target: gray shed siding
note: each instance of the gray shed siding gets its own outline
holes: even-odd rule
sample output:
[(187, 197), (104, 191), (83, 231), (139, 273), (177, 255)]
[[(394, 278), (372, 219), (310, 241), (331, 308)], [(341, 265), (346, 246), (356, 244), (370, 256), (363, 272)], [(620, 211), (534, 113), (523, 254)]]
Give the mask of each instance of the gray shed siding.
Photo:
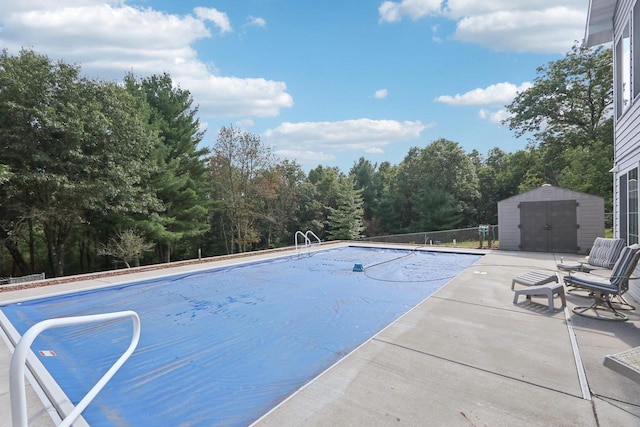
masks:
[[(614, 165), (613, 182), (614, 236), (623, 237), (627, 234), (620, 229), (621, 222), (620, 201), (621, 197), (627, 198), (627, 194), (620, 194), (619, 176), (625, 175), (632, 169), (640, 165), (640, 100), (637, 96), (628, 108), (614, 123)], [(623, 26), (631, 20), (635, 0), (623, 0), (616, 3), (613, 26), (613, 33), (614, 47), (622, 32)], [(633, 279), (630, 283), (630, 292), (637, 300), (640, 296), (640, 281)], [(632, 40), (632, 49), (638, 49), (640, 40)], [(640, 20), (637, 16), (632, 25), (640, 25)], [(637, 268), (634, 276), (640, 275), (640, 268)], [(614, 68), (618, 65), (614, 56)], [(617, 79), (617, 72), (614, 72), (614, 79)], [(614, 97), (618, 92), (614, 91)]]
[(499, 246), (501, 250), (520, 250), (520, 212), (518, 206), (521, 202), (560, 201), (561, 200), (575, 200), (578, 204), (576, 211), (579, 228), (577, 230), (577, 243), (581, 253), (587, 253), (596, 237), (604, 237), (604, 200), (600, 197), (595, 196), (551, 186), (543, 186), (527, 192), (498, 202)]

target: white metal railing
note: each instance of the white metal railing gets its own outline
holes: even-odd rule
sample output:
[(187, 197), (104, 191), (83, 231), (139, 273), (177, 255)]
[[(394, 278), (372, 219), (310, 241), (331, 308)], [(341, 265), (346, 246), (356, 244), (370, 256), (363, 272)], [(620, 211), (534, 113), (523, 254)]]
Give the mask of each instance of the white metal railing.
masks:
[(306, 248), (308, 253), (309, 252), (311, 245), (314, 244), (311, 240), (309, 236), (311, 235), (316, 241), (317, 239), (317, 244), (321, 244), (321, 241), (319, 237), (314, 233), (310, 230), (309, 230), (305, 233), (299, 230), (300, 231), (296, 231), (295, 236), (295, 244), (296, 252), (299, 248), (299, 241), (298, 236), (302, 237), (304, 240), (304, 248)]
[(304, 239), (305, 245), (305, 247), (307, 247), (311, 244), (310, 240), (303, 232), (298, 230), (295, 234), (295, 247), (297, 251), (298, 249), (298, 236), (300, 236)]
[(28, 420), (27, 415), (25, 381), (25, 370), (26, 360), (33, 342), (39, 334), (48, 329), (69, 326), (106, 321), (129, 317), (133, 320), (133, 327), (132, 339), (128, 348), (103, 376), (62, 421), (58, 427), (62, 426), (67, 427), (71, 425), (131, 355), (137, 346), (140, 336), (140, 319), (135, 311), (124, 311), (91, 315), (49, 319), (40, 322), (34, 325), (25, 333), (17, 344), (13, 353), (10, 364), (10, 389), (12, 421), (14, 427), (27, 427)]
[(319, 237), (314, 233), (310, 230), (309, 230), (305, 233), (305, 237), (309, 243), (310, 246), (311, 244), (311, 242), (308, 236), (310, 235), (317, 240), (318, 244), (321, 244), (321, 241)]

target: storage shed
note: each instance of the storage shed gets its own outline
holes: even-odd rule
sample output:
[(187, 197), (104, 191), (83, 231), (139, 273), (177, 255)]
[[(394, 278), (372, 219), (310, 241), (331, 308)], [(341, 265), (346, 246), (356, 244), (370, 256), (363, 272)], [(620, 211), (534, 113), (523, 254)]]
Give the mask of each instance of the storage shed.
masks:
[(604, 237), (604, 201), (601, 197), (556, 187), (546, 184), (538, 188), (498, 202), (499, 246), (501, 250), (513, 250), (576, 253), (588, 253), (596, 237)]

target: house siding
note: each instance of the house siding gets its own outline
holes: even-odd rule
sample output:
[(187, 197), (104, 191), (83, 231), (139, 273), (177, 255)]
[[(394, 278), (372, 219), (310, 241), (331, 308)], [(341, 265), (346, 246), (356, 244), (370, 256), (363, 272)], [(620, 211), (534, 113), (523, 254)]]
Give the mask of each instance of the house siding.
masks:
[[(640, 164), (640, 98), (636, 96), (628, 109), (614, 123), (614, 172), (613, 176), (614, 200), (614, 236), (619, 237), (625, 235), (620, 228), (621, 221), (620, 198), (628, 195), (620, 194), (619, 176), (625, 175), (632, 169)], [(614, 45), (623, 30), (623, 26), (630, 21), (635, 0), (617, 1), (613, 22), (613, 35)], [(630, 292), (637, 301), (640, 296), (640, 280), (630, 280)], [(632, 49), (640, 49), (640, 40), (632, 40)], [(617, 87), (617, 72), (614, 72), (614, 87)], [(636, 25), (640, 25), (640, 17), (636, 17)], [(633, 276), (639, 276), (640, 268), (638, 268)], [(614, 59), (614, 68), (617, 64), (616, 57)]]

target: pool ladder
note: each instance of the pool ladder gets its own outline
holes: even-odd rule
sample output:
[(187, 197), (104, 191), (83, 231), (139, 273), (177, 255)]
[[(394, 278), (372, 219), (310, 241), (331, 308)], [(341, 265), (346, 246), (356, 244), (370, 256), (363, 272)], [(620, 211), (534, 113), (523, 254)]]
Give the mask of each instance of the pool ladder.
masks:
[(310, 249), (313, 243), (309, 236), (313, 237), (317, 242), (318, 245), (321, 244), (320, 238), (314, 233), (310, 230), (309, 230), (304, 233), (301, 231), (296, 231), (295, 236), (295, 243), (296, 251), (300, 250), (299, 249), (299, 243), (298, 236), (302, 237), (304, 241), (304, 246), (307, 250), (307, 254), (310, 254)]
[(70, 426), (78, 417), (132, 354), (137, 346), (140, 336), (140, 319), (135, 311), (124, 311), (91, 315), (59, 318), (44, 320), (34, 325), (24, 334), (15, 347), (10, 364), (10, 391), (12, 418), (12, 427), (27, 427), (28, 423), (26, 401), (25, 378), (25, 370), (26, 360), (32, 344), (39, 334), (48, 329), (114, 320), (122, 318), (130, 317), (133, 324), (133, 330), (131, 342), (128, 348), (103, 376), (62, 421), (58, 426)]

